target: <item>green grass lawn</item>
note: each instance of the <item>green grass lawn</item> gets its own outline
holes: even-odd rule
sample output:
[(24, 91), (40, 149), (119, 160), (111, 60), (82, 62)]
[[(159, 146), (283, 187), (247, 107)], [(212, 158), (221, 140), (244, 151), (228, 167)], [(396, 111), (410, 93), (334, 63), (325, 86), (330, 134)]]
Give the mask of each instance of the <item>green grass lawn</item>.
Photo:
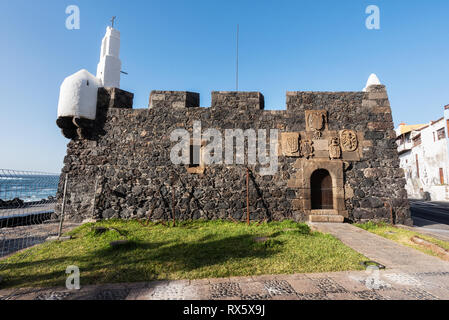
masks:
[(417, 244), (411, 241), (412, 236), (417, 236), (421, 238), (439, 246), (444, 249), (449, 250), (449, 242), (440, 240), (417, 232), (396, 227), (385, 223), (380, 223), (369, 222), (362, 224), (356, 224), (356, 226), (368, 231), (396, 242), (416, 249), (428, 254), (440, 257), (435, 252), (428, 248)]
[[(74, 238), (64, 242), (48, 242), (16, 254), (0, 262), (0, 274), (3, 278), (2, 287), (63, 286), (66, 278), (65, 270), (70, 264), (80, 267), (82, 285), (90, 284), (145, 281), (160, 279), (189, 279), (270, 274), (282, 274), (352, 270), (362, 270), (361, 262), (367, 260), (364, 256), (346, 246), (333, 236), (311, 231), (307, 225), (288, 221), (246, 225), (227, 221), (202, 221), (178, 222), (176, 227), (168, 227), (151, 223), (147, 227), (137, 221), (110, 220), (82, 225), (68, 233)], [(109, 242), (127, 238), (131, 243), (121, 248), (112, 248)], [(105, 232), (97, 235), (93, 228), (99, 226), (110, 228)], [(254, 241), (254, 237), (269, 237), (268, 241), (258, 242)]]

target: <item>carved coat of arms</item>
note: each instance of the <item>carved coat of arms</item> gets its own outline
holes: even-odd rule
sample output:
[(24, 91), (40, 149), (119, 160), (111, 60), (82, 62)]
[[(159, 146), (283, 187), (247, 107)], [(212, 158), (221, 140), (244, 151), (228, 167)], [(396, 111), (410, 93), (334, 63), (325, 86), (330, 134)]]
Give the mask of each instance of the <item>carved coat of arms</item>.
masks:
[(294, 153), (298, 151), (299, 149), (299, 142), (297, 138), (293, 136), (289, 136), (291, 137), (287, 137), (286, 143), (287, 149), (289, 153)]
[(358, 146), (358, 141), (356, 132), (353, 130), (344, 130), (340, 132), (340, 144), (343, 151), (346, 151), (351, 152), (356, 150)]
[(329, 155), (331, 159), (339, 159), (341, 156), (341, 151), (339, 139), (338, 137), (334, 137), (330, 139), (329, 144)]
[(319, 113), (310, 113), (308, 117), (308, 121), (309, 127), (310, 128), (313, 130), (319, 130), (323, 129), (325, 119), (323, 114)]
[(313, 131), (314, 133), (314, 137), (316, 138), (320, 138), (322, 134), (321, 131), (325, 129), (327, 120), (327, 112), (324, 110), (309, 110), (307, 111), (306, 112), (306, 123), (307, 131)]
[(284, 156), (299, 156), (300, 147), (299, 144), (300, 137), (299, 133), (282, 133), (282, 148)]
[(314, 151), (313, 145), (313, 141), (309, 140), (303, 140), (302, 142), (301, 140), (300, 148), (301, 156), (302, 156), (308, 159), (309, 158), (313, 157)]

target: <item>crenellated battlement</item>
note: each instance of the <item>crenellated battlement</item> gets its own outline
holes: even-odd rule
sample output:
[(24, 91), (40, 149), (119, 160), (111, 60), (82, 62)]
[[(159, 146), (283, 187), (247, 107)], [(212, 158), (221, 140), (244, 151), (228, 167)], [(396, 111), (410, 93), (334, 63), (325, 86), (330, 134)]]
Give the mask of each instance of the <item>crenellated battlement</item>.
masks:
[(213, 91), (211, 95), (211, 107), (214, 108), (225, 106), (227, 107), (250, 111), (253, 110), (264, 110), (265, 107), (263, 94), (259, 92), (223, 91)]
[(195, 108), (200, 106), (200, 97), (199, 93), (190, 92), (186, 91), (168, 91), (154, 90), (150, 92), (149, 105), (149, 109), (172, 108), (176, 109), (181, 108)]
[[(287, 91), (286, 96), (286, 107), (283, 111), (299, 111), (311, 108), (319, 108), (319, 105), (333, 103), (337, 105), (343, 103), (349, 99), (361, 102), (364, 107), (389, 107), (388, 98), (384, 85), (372, 85), (364, 91), (345, 92), (337, 92), (295, 91)], [(229, 108), (248, 111), (265, 110), (265, 103), (264, 96), (261, 92), (227, 91), (211, 91), (211, 104), (210, 108)], [(200, 93), (185, 91), (174, 91), (154, 90), (150, 92), (149, 103), (149, 109), (167, 109), (200, 108)], [(126, 92), (121, 90), (121, 95)], [(118, 90), (120, 89), (110, 88), (112, 90)]]

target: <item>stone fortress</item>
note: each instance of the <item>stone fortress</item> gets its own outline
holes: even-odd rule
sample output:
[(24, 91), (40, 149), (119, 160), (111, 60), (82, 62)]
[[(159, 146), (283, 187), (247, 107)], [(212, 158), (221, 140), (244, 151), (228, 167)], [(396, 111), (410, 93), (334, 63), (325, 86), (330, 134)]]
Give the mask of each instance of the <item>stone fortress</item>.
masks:
[[(365, 90), (358, 92), (287, 92), (286, 110), (264, 110), (264, 96), (258, 92), (212, 92), (211, 107), (199, 107), (199, 94), (185, 91), (151, 91), (148, 109), (133, 109), (133, 94), (119, 89), (120, 77), (120, 33), (109, 26), (102, 44), (100, 61), (96, 77), (83, 70), (66, 79), (61, 87), (57, 123), (66, 137), (70, 139), (58, 189), (56, 214), (61, 214), (65, 176), (68, 175), (65, 207), (65, 217), (71, 220), (122, 218), (128, 219), (147, 218), (154, 220), (187, 219), (223, 219), (246, 220), (248, 191), (250, 220), (274, 220), (291, 219), (297, 221), (332, 222), (390, 221), (410, 225), (411, 221), (403, 171), (399, 166), (391, 110), (386, 90), (375, 75), (371, 75)], [(214, 163), (206, 165), (202, 162), (176, 165), (170, 160), (170, 152), (175, 143), (170, 140), (170, 134), (177, 129), (185, 129), (191, 132), (195, 121), (200, 121), (203, 129), (212, 128), (220, 130), (223, 136), (226, 129), (275, 129), (279, 130), (278, 141), (278, 169), (274, 175), (259, 175), (260, 165)], [(201, 158), (208, 141), (190, 142), (190, 159), (196, 153)], [(247, 186), (247, 168), (249, 173), (249, 182)]]

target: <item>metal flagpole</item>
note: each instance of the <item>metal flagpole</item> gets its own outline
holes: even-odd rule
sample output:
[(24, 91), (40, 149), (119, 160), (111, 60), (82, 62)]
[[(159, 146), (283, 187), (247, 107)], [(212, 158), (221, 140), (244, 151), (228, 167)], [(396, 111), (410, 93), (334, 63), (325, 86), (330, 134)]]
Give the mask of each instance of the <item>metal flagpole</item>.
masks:
[(239, 60), (239, 24), (237, 24), (237, 28), (236, 45), (236, 91), (238, 91), (238, 84)]

